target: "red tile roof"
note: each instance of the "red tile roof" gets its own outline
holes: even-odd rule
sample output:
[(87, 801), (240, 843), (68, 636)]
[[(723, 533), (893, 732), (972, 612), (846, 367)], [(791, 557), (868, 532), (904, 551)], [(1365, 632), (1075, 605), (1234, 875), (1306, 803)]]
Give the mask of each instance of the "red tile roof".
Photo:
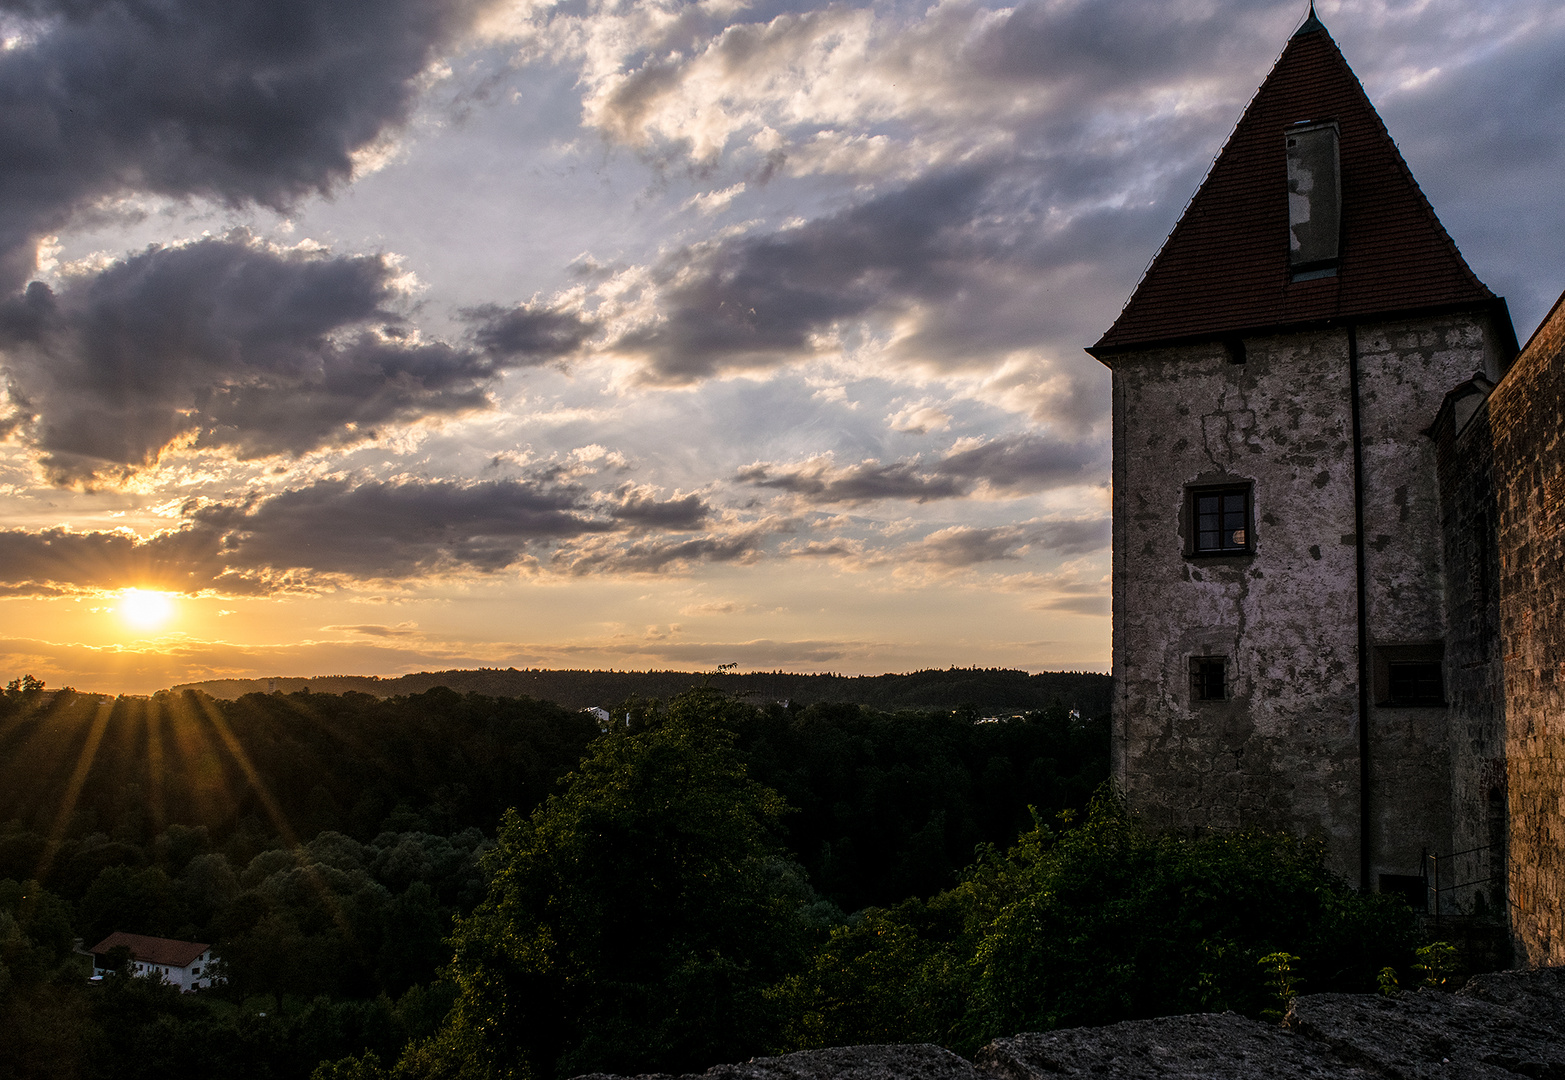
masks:
[(92, 954), (101, 955), (118, 946), (124, 946), (129, 949), (133, 958), (138, 961), (180, 968), (188, 967), (208, 949), (211, 945), (119, 932), (115, 932), (92, 949)]
[[(1422, 193), (1365, 92), (1324, 27), (1313, 19), (1295, 34), (1245, 112), (1202, 185), (1113, 326), (1090, 351), (1101, 356), (1136, 347), (1331, 320), (1498, 302), (1468, 267)], [(1300, 120), (1337, 120), (1340, 130), (1342, 240), (1338, 276), (1290, 282), (1288, 204), (1284, 128)]]

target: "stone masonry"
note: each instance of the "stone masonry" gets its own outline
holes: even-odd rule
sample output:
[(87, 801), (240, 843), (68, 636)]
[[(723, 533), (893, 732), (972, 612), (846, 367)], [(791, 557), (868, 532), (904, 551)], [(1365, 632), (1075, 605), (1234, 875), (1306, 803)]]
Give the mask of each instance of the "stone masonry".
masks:
[(1497, 387), (1458, 388), (1442, 410), (1434, 430), (1440, 449), (1449, 590), (1460, 603), (1452, 622), (1453, 667), (1453, 748), (1466, 773), (1453, 791), (1462, 810), (1460, 837), (1506, 853), (1503, 862), (1511, 928), (1520, 959), (1531, 964), (1565, 963), (1565, 693), (1565, 364), (1565, 301), (1563, 297)]

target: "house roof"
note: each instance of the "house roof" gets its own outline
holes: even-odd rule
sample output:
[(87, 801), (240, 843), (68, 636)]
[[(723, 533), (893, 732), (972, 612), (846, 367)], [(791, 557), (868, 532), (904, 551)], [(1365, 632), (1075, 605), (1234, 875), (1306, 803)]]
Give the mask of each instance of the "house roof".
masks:
[(115, 947), (126, 946), (134, 959), (141, 962), (165, 965), (180, 968), (187, 967), (209, 949), (211, 945), (121, 932), (115, 932), (101, 942), (90, 951), (95, 954), (104, 954)]
[[(1115, 323), (1089, 351), (1100, 358), (1130, 349), (1343, 319), (1502, 303), (1473, 274), (1423, 195), (1391, 137), (1332, 38), (1313, 12), (1291, 39), (1240, 120), (1206, 178)], [(1341, 247), (1336, 276), (1290, 281), (1288, 187), (1284, 129), (1301, 121), (1336, 121), (1340, 132)]]

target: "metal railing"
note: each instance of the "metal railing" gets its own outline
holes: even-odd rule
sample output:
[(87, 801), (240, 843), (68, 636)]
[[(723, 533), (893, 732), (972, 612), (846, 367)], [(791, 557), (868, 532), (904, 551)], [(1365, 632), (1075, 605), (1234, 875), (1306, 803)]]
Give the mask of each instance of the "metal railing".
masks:
[(1489, 861), (1490, 874), (1455, 884), (1442, 885), (1441, 880), (1443, 865), (1448, 876), (1457, 876), (1457, 860), (1465, 856), (1472, 856), (1501, 849), (1503, 845), (1491, 843), (1443, 855), (1425, 851), (1424, 862), (1426, 884), (1436, 925), (1440, 923), (1442, 916), (1442, 896), (1457, 890), (1490, 884), (1503, 878), (1503, 872), (1493, 860)]

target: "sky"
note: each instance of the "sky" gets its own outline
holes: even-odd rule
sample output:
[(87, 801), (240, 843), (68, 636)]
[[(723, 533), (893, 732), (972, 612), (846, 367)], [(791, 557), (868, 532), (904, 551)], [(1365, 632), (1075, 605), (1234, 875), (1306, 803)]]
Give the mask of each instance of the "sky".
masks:
[[(1306, 9), (1294, 0), (1041, 0), (1016, 4), (619, 0), (0, 0), (0, 676), (134, 694), (201, 679), (507, 667), (878, 672), (954, 666), (1108, 670), (1109, 374), (1083, 352), (1113, 321)], [(1565, 286), (1565, 9), (1554, 0), (1322, 0), (1318, 9), (1469, 264), (1508, 304), (1524, 341)]]

